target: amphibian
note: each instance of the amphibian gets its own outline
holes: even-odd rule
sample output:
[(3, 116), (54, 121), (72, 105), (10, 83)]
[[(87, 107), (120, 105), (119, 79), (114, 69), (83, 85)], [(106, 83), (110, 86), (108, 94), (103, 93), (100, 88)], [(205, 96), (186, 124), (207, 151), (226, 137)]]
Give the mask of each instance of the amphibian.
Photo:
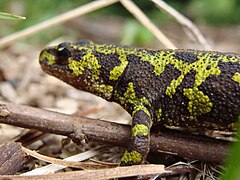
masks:
[(192, 50), (157, 50), (134, 48), (116, 45), (96, 44), (90, 41), (83, 40), (76, 43), (65, 42), (53, 47), (47, 48), (40, 53), (40, 63), (42, 68), (45, 72), (58, 78), (78, 89), (86, 91), (99, 96), (109, 101), (115, 102), (119, 104), (128, 111), (132, 118), (131, 141), (121, 160), (121, 165), (130, 165), (143, 163), (149, 151), (150, 133), (150, 129), (153, 125), (185, 127), (194, 128), (198, 130), (210, 129), (215, 130), (226, 130), (233, 131), (236, 127), (236, 122), (240, 113), (240, 54)]

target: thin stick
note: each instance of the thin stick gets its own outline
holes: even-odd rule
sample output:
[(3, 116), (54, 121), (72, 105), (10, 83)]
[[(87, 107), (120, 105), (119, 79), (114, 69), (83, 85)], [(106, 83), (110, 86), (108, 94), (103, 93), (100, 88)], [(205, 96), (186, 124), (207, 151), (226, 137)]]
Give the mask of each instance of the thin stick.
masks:
[[(57, 165), (57, 163), (55, 164), (49, 164), (45, 166), (37, 168), (27, 172), (21, 174), (21, 176), (39, 175), (48, 174), (52, 174), (63, 169), (67, 167), (68, 166), (66, 163), (66, 166), (62, 165)], [(91, 157), (95, 157), (96, 155), (100, 154), (101, 150), (99, 148), (95, 148), (72, 156), (70, 156), (64, 159), (64, 161), (72, 161), (77, 162), (87, 160), (91, 158)], [(100, 165), (111, 167), (113, 166), (113, 163), (109, 164), (111, 163), (107, 164), (108, 163), (103, 164), (97, 163)], [(35, 157), (38, 159), (41, 159), (37, 157)], [(53, 163), (52, 161), (51, 163)]]
[(20, 31), (12, 34), (8, 36), (4, 37), (0, 39), (0, 49), (5, 47), (13, 43), (18, 40), (22, 39), (28, 36), (43, 30), (50, 27), (60, 24), (77, 17), (91, 12), (101, 8), (105, 7), (114, 3), (118, 2), (118, 0), (97, 0), (99, 1), (94, 1), (85, 5), (81, 6), (77, 8), (62, 14), (54, 17), (53, 18), (35, 25)]
[(203, 47), (207, 50), (211, 50), (211, 47), (206, 40), (200, 31), (188, 18), (184, 16), (173, 8), (163, 1), (161, 0), (150, 0), (152, 1), (161, 9), (165, 11), (167, 13), (173, 17), (183, 26), (188, 28), (192, 34)]
[[(131, 134), (130, 127), (118, 124), (95, 119), (92, 119), (84, 117), (77, 117), (36, 108), (8, 103), (0, 101), (0, 123), (10, 124), (16, 126), (39, 130), (45, 132), (59, 134), (69, 136), (75, 142), (83, 142), (86, 137), (90, 141), (96, 141), (108, 144), (123, 146), (127, 146), (130, 141)], [(163, 151), (167, 152), (191, 159), (196, 159), (209, 162), (221, 163), (226, 155), (228, 148), (228, 142), (211, 138), (203, 137), (199, 135), (191, 135), (168, 129), (165, 131), (161, 131), (160, 135), (152, 133), (151, 136), (151, 151)]]
[(90, 180), (99, 179), (97, 180), (113, 179), (119, 177), (142, 176), (155, 174), (159, 174), (161, 176), (165, 176), (174, 172), (166, 170), (165, 170), (163, 165), (134, 165), (136, 166), (120, 167), (107, 169), (95, 170), (76, 171), (62, 172), (48, 175), (34, 176), (10, 176), (4, 175), (6, 176), (0, 176), (1, 179), (10, 179), (17, 180), (15, 179), (22, 180), (28, 179), (37, 180), (51, 180), (55, 179), (62, 180), (79, 179)]
[(163, 45), (168, 48), (172, 49), (176, 49), (176, 47), (163, 33), (160, 29), (156, 27), (146, 15), (131, 1), (129, 0), (120, 0), (120, 1), (125, 8), (131, 13), (132, 13), (134, 17), (148, 29)]
[[(40, 154), (38, 152), (34, 151), (33, 151), (22, 146), (22, 150), (26, 153), (35, 158), (46, 162), (58, 165), (65, 167), (68, 167), (88, 169), (106, 168), (114, 167), (115, 166), (116, 168), (117, 164), (116, 163), (111, 166), (104, 166), (100, 164), (95, 164), (87, 162), (80, 162), (67, 160), (59, 159), (55, 158)], [(98, 154), (96, 153), (95, 153), (96, 155)]]

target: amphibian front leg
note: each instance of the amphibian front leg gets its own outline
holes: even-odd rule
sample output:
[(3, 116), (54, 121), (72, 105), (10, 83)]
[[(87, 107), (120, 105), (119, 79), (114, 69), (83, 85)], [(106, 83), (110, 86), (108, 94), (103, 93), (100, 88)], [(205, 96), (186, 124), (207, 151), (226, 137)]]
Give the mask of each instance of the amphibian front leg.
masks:
[(150, 130), (152, 123), (151, 116), (149, 112), (145, 107), (141, 105), (142, 106), (135, 106), (134, 110), (132, 113), (132, 118), (133, 116), (132, 123), (131, 136), (131, 140), (130, 144), (128, 148), (125, 152), (121, 160), (120, 164), (121, 166), (128, 165), (139, 164), (144, 163), (145, 160), (150, 148)]

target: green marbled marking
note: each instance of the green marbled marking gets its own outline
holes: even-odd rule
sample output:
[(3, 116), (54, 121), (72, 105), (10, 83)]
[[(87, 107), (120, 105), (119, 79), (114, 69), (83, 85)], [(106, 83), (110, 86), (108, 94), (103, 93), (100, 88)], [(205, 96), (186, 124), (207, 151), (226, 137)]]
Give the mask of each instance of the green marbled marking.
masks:
[(218, 62), (222, 59), (219, 58), (219, 59), (215, 61), (211, 58), (209, 57), (212, 55), (207, 54), (204, 56), (200, 56), (198, 55), (199, 60), (192, 64), (193, 68), (197, 73), (195, 77), (195, 82), (194, 87), (198, 87), (199, 86), (204, 82), (205, 82), (206, 78), (210, 76), (211, 75), (220, 75), (221, 72), (218, 66)]
[(138, 135), (142, 135), (147, 136), (149, 132), (149, 128), (145, 125), (143, 124), (138, 124), (134, 126), (131, 131), (132, 131), (132, 137), (134, 137)]
[(87, 50), (87, 51), (86, 55), (84, 55), (81, 61), (73, 60), (69, 60), (69, 65), (68, 65), (71, 70), (73, 70), (73, 75), (78, 76), (82, 74), (83, 74), (84, 71), (86, 67), (87, 67), (92, 70), (92, 78), (94, 79), (98, 79), (100, 74), (100, 70), (99, 70), (101, 66), (100, 65), (98, 62), (97, 58), (93, 55), (91, 50)]
[(141, 53), (139, 51), (138, 56), (141, 57), (141, 60), (149, 62), (150, 64), (154, 66), (154, 72), (157, 76), (163, 73), (165, 69), (166, 65), (168, 65), (170, 62), (170, 54), (166, 52), (162, 51), (159, 53), (154, 54), (156, 55), (151, 55), (147, 53), (148, 52), (143, 50)]
[(130, 162), (134, 162), (132, 163), (137, 164), (141, 162), (142, 161), (142, 157), (141, 153), (138, 152), (134, 150), (129, 152), (129, 151), (126, 150), (122, 158), (121, 157), (121, 162), (127, 163)]
[(176, 92), (176, 88), (181, 84), (183, 80), (185, 75), (192, 70), (196, 71), (195, 80), (194, 86), (195, 88), (201, 85), (206, 79), (208, 77), (211, 75), (220, 75), (221, 72), (218, 66), (218, 62), (223, 59), (219, 58), (215, 61), (210, 57), (211, 55), (210, 54), (206, 54), (204, 55), (199, 55), (196, 57), (199, 59), (195, 62), (190, 64), (187, 63), (177, 59), (173, 59), (170, 63), (174, 65), (174, 67), (180, 71), (181, 71), (181, 75), (176, 79), (173, 79), (171, 82), (169, 87), (167, 87), (166, 92), (167, 95), (172, 98), (172, 97)]
[(205, 114), (211, 111), (211, 109), (213, 105), (210, 101), (209, 97), (205, 95), (204, 94), (203, 92), (198, 90), (198, 88), (194, 87), (196, 88), (185, 88), (184, 91), (184, 95), (190, 100), (188, 104), (188, 109), (191, 115), (195, 117)]
[[(110, 101), (113, 100), (121, 105), (132, 115), (134, 125), (132, 128), (131, 144), (122, 159), (123, 164), (139, 164), (144, 161), (149, 149), (149, 130), (155, 119), (159, 124), (164, 125), (199, 128), (199, 130), (208, 128), (218, 130), (235, 130), (237, 118), (240, 116), (239, 107), (240, 102), (239, 97), (240, 73), (240, 58), (239, 54), (214, 52), (206, 51), (184, 50), (155, 50), (131, 48), (114, 45), (96, 44), (92, 42), (88, 43), (64, 43), (59, 46), (52, 47), (42, 51), (40, 58), (40, 62), (43, 70), (52, 75), (57, 77), (79, 89), (87, 91), (100, 96)], [(106, 55), (111, 55), (105, 57), (115, 57), (112, 59), (106, 59), (106, 64), (103, 58), (99, 57), (101, 54)], [(124, 71), (128, 66), (127, 76), (124, 76)], [(179, 86), (186, 83), (186, 87), (178, 88)], [(175, 97), (180, 88), (179, 97)], [(191, 71), (193, 76), (187, 76)], [(108, 67), (100, 67), (104, 64)], [(229, 73), (234, 75), (230, 77)], [(189, 82), (185, 82), (192, 78)], [(140, 134), (145, 136), (137, 136)]]
[(102, 84), (98, 85), (100, 84), (94, 84), (93, 83), (92, 88), (96, 93), (97, 94), (101, 96), (104, 96), (106, 99), (110, 99), (112, 95), (113, 90), (113, 86), (109, 85)]
[(119, 57), (119, 59), (121, 62), (122, 63), (118, 66), (114, 67), (114, 69), (110, 72), (110, 76), (109, 79), (112, 80), (118, 80), (120, 76), (121, 76), (128, 64), (128, 62), (125, 54), (121, 54)]
[(81, 62), (79, 62), (75, 60), (69, 60), (69, 65), (68, 65), (71, 70), (73, 70), (73, 75), (74, 75), (78, 76), (82, 74), (84, 70), (84, 64)]
[(41, 54), (41, 58), (40, 61), (44, 60), (45, 59), (49, 60), (47, 62), (48, 65), (52, 65), (56, 63), (55, 60), (56, 62), (55, 58), (56, 57), (51, 54), (47, 52), (49, 51), (45, 51)]
[(150, 117), (150, 115), (147, 109), (144, 105), (146, 105), (150, 106), (150, 104), (145, 97), (141, 98), (137, 98), (136, 95), (134, 88), (134, 86), (132, 82), (129, 82), (128, 86), (126, 90), (126, 91), (123, 96), (121, 96), (116, 92), (115, 91), (115, 95), (118, 99), (120, 103), (120, 104), (125, 105), (123, 104), (129, 103), (134, 105), (134, 109), (132, 113), (132, 116), (134, 116), (134, 115), (137, 111), (142, 110)]
[(236, 72), (232, 78), (232, 79), (240, 84), (240, 73)]

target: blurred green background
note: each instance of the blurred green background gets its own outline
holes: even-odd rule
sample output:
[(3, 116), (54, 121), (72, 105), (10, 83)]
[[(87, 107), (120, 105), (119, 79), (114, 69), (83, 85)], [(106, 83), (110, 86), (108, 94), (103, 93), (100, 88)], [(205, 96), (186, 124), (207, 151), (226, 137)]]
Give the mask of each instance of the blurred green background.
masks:
[[(202, 23), (214, 25), (220, 25), (235, 24), (240, 23), (240, 0), (183, 0), (179, 1), (175, 0), (165, 0), (167, 3), (194, 21), (198, 23)], [(15, 28), (20, 29), (28, 26), (53, 16), (84, 4), (92, 0), (50, 0), (52, 1), (46, 0), (0, 0), (0, 11), (5, 12), (17, 14), (28, 17), (29, 21), (16, 25)], [(157, 18), (159, 21), (159, 17), (164, 16), (153, 4), (151, 1), (144, 1), (134, 0), (135, 3), (142, 9), (152, 18)], [(125, 16), (132, 17), (125, 9), (120, 3), (110, 6), (99, 12), (110, 15)]]
[[(0, 37), (2, 37), (31, 26), (50, 18), (67, 11), (92, 1), (88, 0), (11, 0), (0, 0), (0, 12), (10, 13), (26, 17), (26, 20), (10, 20), (0, 19)], [(199, 25), (220, 27), (229, 26), (235, 26), (240, 24), (240, 1), (238, 0), (166, 0), (167, 3)], [(140, 44), (152, 41), (153, 35), (137, 22), (134, 19), (130, 13), (119, 3), (118, 3), (89, 14), (88, 17), (93, 18), (99, 18), (95, 15), (108, 16), (115, 16), (116, 18), (121, 18), (125, 20), (125, 24), (123, 30), (121, 39), (124, 44), (129, 44), (133, 43)], [(157, 25), (167, 23), (172, 23), (173, 19), (158, 9), (151, 1), (141, 0), (133, 0), (147, 15), (151, 20), (155, 21)], [(28, 38), (27, 41), (33, 41), (37, 43), (46, 42), (65, 34), (70, 34), (74, 36), (75, 31), (63, 27), (63, 25), (59, 25), (53, 28), (49, 28), (47, 31), (36, 34)], [(233, 155), (227, 163), (233, 166), (226, 165), (229, 169), (230, 175), (228, 174), (222, 179), (228, 179), (233, 172), (239, 173), (239, 158), (236, 163), (236, 157), (239, 156), (239, 143), (234, 150)], [(232, 43), (230, 38), (230, 42), (227, 46)], [(233, 170), (230, 168), (234, 166)]]
[[(26, 17), (26, 20), (10, 20), (0, 19), (0, 37), (12, 34), (12, 33), (31, 26), (62, 13), (92, 1), (90, 0), (34, 0), (0, 0), (0, 12), (10, 13)], [(175, 0), (166, 0), (165, 2), (167, 3), (199, 25), (221, 27), (236, 25), (240, 24), (240, 0), (183, 0), (179, 1)], [(124, 24), (120, 39), (123, 44), (136, 44), (140, 45), (152, 42), (153, 36), (146, 28), (139, 24), (127, 10), (119, 3), (114, 4), (86, 15), (83, 17), (98, 18), (99, 16), (116, 17), (117, 22), (120, 18), (124, 19)], [(24, 41), (38, 43), (50, 41), (52, 39), (60, 37), (63, 35), (69, 34), (73, 37), (78, 37), (81, 32), (74, 30), (71, 27), (62, 25), (58, 25), (50, 28), (45, 32), (38, 33)], [(144, 11), (147, 16), (159, 26), (166, 24), (170, 24), (176, 22), (172, 18), (156, 7), (153, 2), (142, 0), (134, 0), (135, 3)]]
[[(27, 18), (26, 20), (1, 20), (0, 23), (1, 28), (0, 31), (0, 36), (4, 36), (38, 23), (44, 20), (72, 9), (92, 1), (88, 0), (40, 0), (0, 0), (0, 12), (5, 12), (23, 16)], [(179, 1), (175, 0), (166, 0), (166, 2), (177, 10), (191, 19), (194, 23), (215, 26), (223, 26), (236, 24), (240, 24), (240, 0), (183, 0)], [(170, 20), (171, 18), (158, 9), (156, 7), (151, 1), (140, 0), (135, 0), (135, 2), (151, 19), (159, 24)], [(119, 3), (107, 7), (90, 14), (90, 16), (98, 14), (110, 16), (115, 16), (133, 19), (132, 15)], [(145, 30), (145, 28), (141, 29), (135, 22), (130, 20), (127, 23), (124, 33), (130, 33), (135, 32), (132, 28), (139, 29), (139, 41), (149, 41), (153, 38)], [(43, 40), (49, 36), (56, 37), (64, 33), (59, 26), (50, 30), (49, 31), (46, 37), (46, 33), (41, 35), (41, 33), (34, 37), (37, 40)], [(142, 33), (146, 34), (146, 37), (141, 36)], [(130, 35), (126, 39), (134, 36)]]

